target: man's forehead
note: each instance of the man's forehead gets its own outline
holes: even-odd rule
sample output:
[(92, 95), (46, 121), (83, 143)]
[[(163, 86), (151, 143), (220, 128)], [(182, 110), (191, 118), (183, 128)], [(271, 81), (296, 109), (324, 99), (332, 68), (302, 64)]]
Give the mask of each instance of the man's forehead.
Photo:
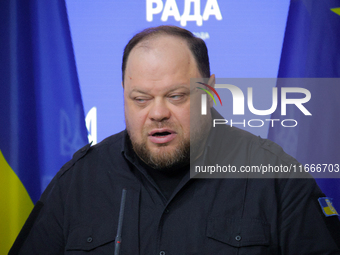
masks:
[[(131, 51), (130, 55), (127, 62), (130, 60), (132, 55), (147, 54), (151, 53), (158, 55), (168, 54), (185, 57), (192, 59), (194, 59), (193, 55), (189, 48), (187, 43), (184, 39), (177, 36), (170, 35), (166, 35), (162, 34), (163, 35), (158, 35), (152, 36), (143, 40), (136, 45)], [(180, 53), (180, 55), (175, 54), (176, 53)]]
[(157, 35), (146, 39), (139, 43), (135, 47), (131, 52), (127, 62), (125, 77), (125, 82), (129, 84), (130, 89), (135, 85), (151, 86), (150, 87), (162, 84), (172, 85), (179, 84), (187, 84), (191, 77), (192, 78), (199, 77), (199, 73), (194, 56), (192, 54), (185, 40), (177, 36), (167, 35)]
[(189, 64), (190, 65), (196, 62), (185, 40), (181, 38), (176, 36), (166, 35), (158, 35), (151, 38), (146, 39), (139, 43), (132, 49), (127, 62), (127, 72), (131, 71), (131, 67), (140, 62), (142, 66), (147, 65), (145, 61), (149, 61), (150, 66), (154, 64), (161, 65), (169, 64), (169, 61), (175, 65), (175, 63)]

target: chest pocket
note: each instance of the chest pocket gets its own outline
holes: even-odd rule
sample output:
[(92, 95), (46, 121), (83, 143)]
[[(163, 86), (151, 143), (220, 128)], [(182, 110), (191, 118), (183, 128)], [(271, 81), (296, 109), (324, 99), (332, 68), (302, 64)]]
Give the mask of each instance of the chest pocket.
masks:
[(70, 231), (65, 249), (66, 249), (66, 254), (81, 254), (85, 253), (87, 254), (91, 251), (98, 253), (114, 253), (114, 243), (116, 232), (117, 227), (112, 224), (104, 223), (90, 226), (88, 225), (79, 226), (74, 228)]
[(235, 247), (263, 246), (270, 246), (270, 225), (263, 221), (256, 219), (227, 218), (222, 216), (223, 217), (212, 217), (208, 219), (206, 236), (218, 241), (229, 245)]

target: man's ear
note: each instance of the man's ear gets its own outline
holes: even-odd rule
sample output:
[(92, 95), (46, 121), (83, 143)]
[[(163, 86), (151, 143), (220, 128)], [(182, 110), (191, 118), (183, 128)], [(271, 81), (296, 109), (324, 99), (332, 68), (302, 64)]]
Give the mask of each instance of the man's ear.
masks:
[[(212, 74), (209, 79), (208, 81), (208, 85), (209, 85), (214, 88), (215, 86), (215, 76), (216, 75)], [(209, 107), (211, 108), (213, 107), (213, 103), (214, 103), (212, 98), (211, 97), (207, 97), (210, 99), (208, 99)]]
[(124, 85), (122, 80), (121, 84), (124, 90)]

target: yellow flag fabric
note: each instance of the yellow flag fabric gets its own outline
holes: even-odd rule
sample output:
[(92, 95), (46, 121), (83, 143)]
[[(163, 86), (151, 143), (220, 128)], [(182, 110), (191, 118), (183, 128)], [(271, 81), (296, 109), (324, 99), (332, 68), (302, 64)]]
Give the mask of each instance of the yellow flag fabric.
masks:
[(31, 211), (34, 205), (21, 181), (20, 180), (11, 168), (4, 157), (0, 150), (0, 203), (1, 207), (0, 214), (0, 254), (7, 254), (15, 239), (20, 231)]

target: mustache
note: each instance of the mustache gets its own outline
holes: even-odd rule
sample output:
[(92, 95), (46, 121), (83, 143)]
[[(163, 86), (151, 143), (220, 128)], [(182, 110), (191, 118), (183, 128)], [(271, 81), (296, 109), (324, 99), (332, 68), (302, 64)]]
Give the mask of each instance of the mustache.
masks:
[(178, 126), (172, 122), (166, 121), (163, 121), (159, 122), (147, 125), (148, 126), (144, 126), (144, 131), (153, 129), (158, 128), (158, 129), (162, 128), (166, 128), (174, 130), (178, 128)]

